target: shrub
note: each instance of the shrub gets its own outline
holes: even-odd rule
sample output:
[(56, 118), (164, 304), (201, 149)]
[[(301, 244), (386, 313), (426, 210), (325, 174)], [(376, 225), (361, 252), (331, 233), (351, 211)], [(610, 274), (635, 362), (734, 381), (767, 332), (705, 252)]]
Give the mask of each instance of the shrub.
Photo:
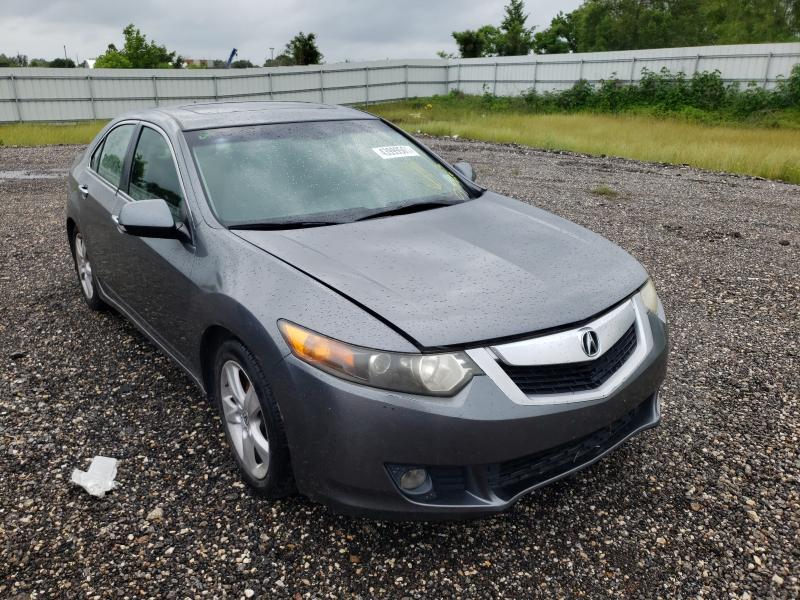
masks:
[[(533, 112), (591, 110), (605, 112), (630, 111), (661, 115), (673, 114), (703, 121), (715, 121), (726, 114), (742, 117), (777, 108), (800, 107), (800, 65), (796, 65), (787, 79), (780, 81), (774, 90), (766, 90), (753, 81), (743, 89), (736, 83), (727, 86), (718, 70), (696, 73), (689, 79), (682, 71), (674, 74), (665, 68), (657, 72), (643, 69), (640, 81), (633, 84), (622, 82), (615, 75), (595, 86), (584, 80), (579, 81), (569, 89), (542, 93), (532, 89), (523, 93), (519, 99), (522, 109)], [(507, 106), (508, 100), (489, 94), (486, 87), (482, 103), (488, 108)]]

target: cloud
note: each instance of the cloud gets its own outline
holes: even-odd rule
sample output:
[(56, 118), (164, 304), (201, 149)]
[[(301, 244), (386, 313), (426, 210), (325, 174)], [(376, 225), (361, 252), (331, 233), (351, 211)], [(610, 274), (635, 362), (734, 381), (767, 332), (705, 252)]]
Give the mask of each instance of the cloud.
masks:
[[(234, 46), (242, 57), (261, 64), (272, 46), (277, 55), (298, 31), (315, 32), (326, 62), (391, 58), (433, 58), (437, 50), (457, 51), (450, 32), (488, 24), (499, 24), (506, 0), (444, 0), (437, 2), (418, 0), (389, 1), (383, 0), (351, 0), (346, 2), (273, 0), (269, 2), (250, 0), (172, 0), (168, 2), (142, 0), (132, 3), (117, 3), (107, 0), (37, 0), (35, 10), (31, 10), (31, 0), (3, 0), (1, 15), (0, 52), (50, 58), (63, 55), (63, 44), (71, 57), (90, 58), (103, 52), (108, 43), (122, 44), (121, 28), (133, 22), (149, 37), (186, 57), (225, 59)], [(557, 6), (546, 0), (530, 0), (526, 3), (531, 25), (546, 26), (558, 10), (573, 10), (581, 0), (568, 0)]]

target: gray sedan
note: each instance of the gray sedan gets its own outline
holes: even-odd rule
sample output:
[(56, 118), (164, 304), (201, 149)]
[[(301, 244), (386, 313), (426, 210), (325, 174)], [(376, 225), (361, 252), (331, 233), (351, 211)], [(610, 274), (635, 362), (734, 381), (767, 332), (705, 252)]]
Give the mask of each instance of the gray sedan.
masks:
[(448, 518), (483, 515), (508, 509), (522, 495), (591, 464), (632, 436), (659, 423), (659, 391), (667, 363), (667, 327), (662, 305), (644, 268), (626, 252), (605, 239), (559, 217), (479, 187), (468, 163), (451, 165), (389, 123), (354, 109), (307, 103), (255, 102), (200, 104), (130, 113), (110, 122), (70, 168), (66, 229), (83, 297), (91, 310), (113, 307), (131, 321), (193, 379), (219, 409), (222, 425), (243, 479), (258, 493), (274, 499), (297, 491), (346, 513), (399, 518)]

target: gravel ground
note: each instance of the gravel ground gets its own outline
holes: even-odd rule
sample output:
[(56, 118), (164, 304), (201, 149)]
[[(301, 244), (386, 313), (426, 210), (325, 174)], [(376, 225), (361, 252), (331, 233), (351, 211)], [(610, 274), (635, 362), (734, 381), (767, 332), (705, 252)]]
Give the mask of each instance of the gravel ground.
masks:
[[(185, 376), (116, 313), (91, 314), (82, 303), (65, 241), (63, 221), (64, 173), (79, 147), (0, 148), (0, 171), (29, 170), (32, 179), (0, 178), (0, 281), (0, 597), (343, 597), (714, 597), (737, 598), (796, 597), (800, 594), (800, 476), (798, 393), (800, 386), (800, 186), (617, 159), (595, 158), (457, 140), (428, 140), (445, 158), (471, 160), (482, 184), (567, 217), (612, 239), (636, 256), (653, 274), (671, 322), (672, 350), (661, 428), (641, 435), (587, 471), (523, 499), (511, 512), (494, 518), (457, 524), (381, 523), (336, 516), (300, 497), (271, 503), (252, 496), (239, 481), (214, 412)], [(99, 501), (68, 482), (72, 468), (85, 468), (96, 453), (119, 458), (119, 487)]]

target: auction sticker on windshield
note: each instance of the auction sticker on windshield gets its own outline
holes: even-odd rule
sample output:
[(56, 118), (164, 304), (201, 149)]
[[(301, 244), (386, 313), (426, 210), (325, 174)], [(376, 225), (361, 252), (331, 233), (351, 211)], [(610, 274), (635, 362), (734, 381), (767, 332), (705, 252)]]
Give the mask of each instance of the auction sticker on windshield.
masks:
[(371, 149), (383, 159), (390, 159), (404, 157), (412, 157), (419, 156), (417, 152), (412, 147), (405, 145), (401, 145), (397, 146), (391, 146), (371, 148)]

